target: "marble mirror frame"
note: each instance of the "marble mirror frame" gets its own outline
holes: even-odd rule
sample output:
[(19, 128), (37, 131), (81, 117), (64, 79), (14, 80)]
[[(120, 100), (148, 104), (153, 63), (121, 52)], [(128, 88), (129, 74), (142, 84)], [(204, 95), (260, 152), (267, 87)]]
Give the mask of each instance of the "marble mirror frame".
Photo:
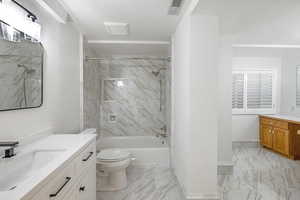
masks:
[[(36, 105), (38, 106), (14, 107), (16, 108), (1, 109), (1, 106), (0, 108), (0, 112), (6, 111), (21, 110), (37, 108), (42, 107), (44, 100), (44, 48), (41, 42), (37, 42), (34, 38), (32, 38), (24, 33), (14, 28), (15, 31), (20, 33), (22, 34), (20, 34), (22, 38), (20, 39), (25, 39), (28, 41), (32, 40), (33, 41), (38, 45), (40, 45), (43, 50), (41, 54), (40, 77), (40, 82), (41, 80), (40, 87), (40, 104)], [(0, 23), (4, 24), (9, 26), (10, 25), (6, 23), (1, 20), (0, 19)], [(13, 41), (11, 41), (4, 38), (0, 37), (0, 40), (6, 40), (11, 42), (15, 42)]]

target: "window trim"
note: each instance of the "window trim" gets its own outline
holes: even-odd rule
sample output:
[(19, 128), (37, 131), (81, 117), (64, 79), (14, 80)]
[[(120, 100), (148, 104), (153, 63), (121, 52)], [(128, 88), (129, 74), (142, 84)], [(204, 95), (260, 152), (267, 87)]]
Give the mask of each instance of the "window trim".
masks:
[[(240, 109), (236, 108), (232, 108), (232, 115), (248, 115), (267, 114), (276, 114), (277, 106), (277, 80), (277, 70), (273, 68), (274, 69), (266, 68), (268, 69), (264, 69), (256, 70), (258, 69), (252, 70), (234, 70), (233, 69), (232, 74), (237, 73), (243, 73), (244, 75), (244, 85), (243, 104), (243, 108)], [(250, 73), (272, 73), (272, 108), (270, 109), (265, 108), (261, 109), (248, 109), (247, 106), (247, 86), (248, 74)]]

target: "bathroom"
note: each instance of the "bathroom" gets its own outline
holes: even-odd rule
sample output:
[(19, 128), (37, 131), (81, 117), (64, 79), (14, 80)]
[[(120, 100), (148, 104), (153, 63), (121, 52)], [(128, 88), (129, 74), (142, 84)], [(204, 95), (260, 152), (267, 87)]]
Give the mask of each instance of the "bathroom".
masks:
[(100, 0), (0, 0), (0, 200), (196, 200), (253, 200), (298, 200), (300, 195), (300, 39), (299, 34), (300, 2), (279, 0), (275, 3), (271, 0)]

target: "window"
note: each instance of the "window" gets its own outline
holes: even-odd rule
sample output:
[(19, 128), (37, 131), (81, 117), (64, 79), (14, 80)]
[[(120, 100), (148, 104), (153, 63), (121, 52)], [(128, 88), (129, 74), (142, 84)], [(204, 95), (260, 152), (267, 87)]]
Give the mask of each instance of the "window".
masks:
[(300, 107), (300, 67), (299, 65), (296, 69), (296, 78), (297, 82), (296, 91), (296, 107)]
[[(234, 71), (232, 79), (232, 106), (233, 114), (270, 114), (275, 113), (275, 91), (274, 76), (275, 74), (273, 70), (263, 70), (261, 71)], [(300, 92), (298, 96), (300, 97)], [(300, 98), (299, 102), (300, 104)]]

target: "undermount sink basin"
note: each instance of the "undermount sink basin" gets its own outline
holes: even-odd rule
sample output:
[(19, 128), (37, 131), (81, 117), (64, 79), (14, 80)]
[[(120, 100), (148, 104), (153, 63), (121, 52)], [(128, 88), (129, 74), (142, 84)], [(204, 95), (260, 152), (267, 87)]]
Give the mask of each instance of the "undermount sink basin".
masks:
[(12, 190), (16, 188), (20, 183), (36, 174), (37, 170), (38, 170), (44, 167), (56, 158), (60, 156), (65, 150), (64, 149), (54, 150), (49, 150), (42, 149), (38, 150), (35, 150), (27, 153), (21, 154), (11, 158), (5, 159), (0, 157), (0, 169), (1, 173), (0, 180), (0, 192)]

